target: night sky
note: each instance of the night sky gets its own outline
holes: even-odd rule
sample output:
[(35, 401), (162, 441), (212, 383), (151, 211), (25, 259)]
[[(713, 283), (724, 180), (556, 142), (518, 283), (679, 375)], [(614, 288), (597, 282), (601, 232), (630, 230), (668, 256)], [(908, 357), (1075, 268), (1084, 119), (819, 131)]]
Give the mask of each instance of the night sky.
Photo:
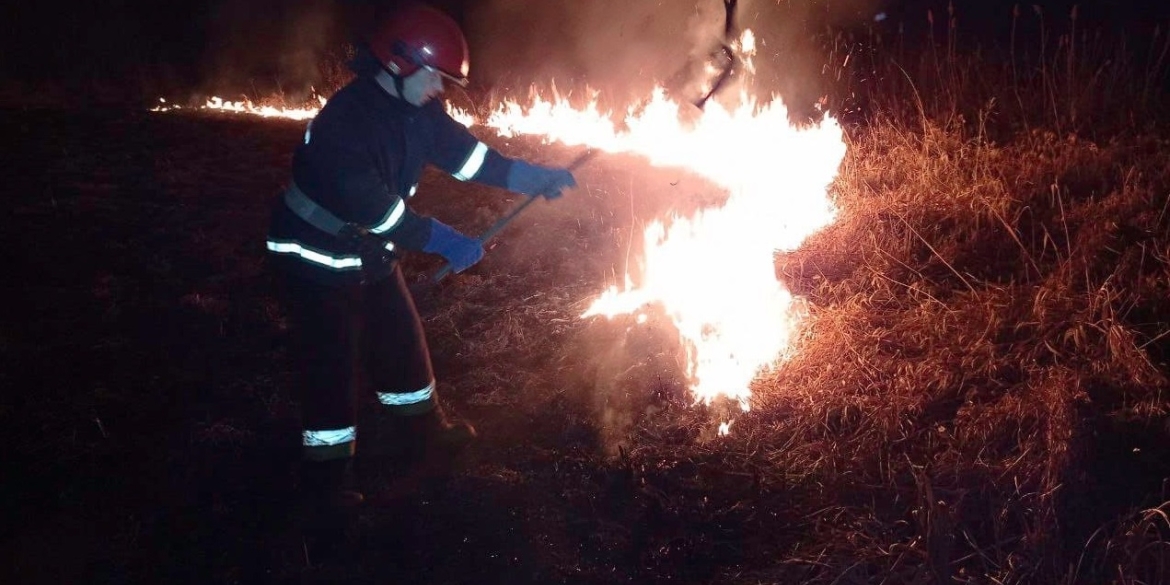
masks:
[[(80, 87), (94, 80), (147, 92), (180, 89), (240, 88), (277, 85), (289, 88), (320, 81), (320, 58), (356, 37), (382, 3), (365, 0), (204, 0), (176, 3), (141, 0), (115, 0), (99, 3), (16, 2), (0, 8), (1, 71), (6, 79), (75, 83)], [(435, 2), (463, 23), (472, 46), (473, 79), (480, 84), (513, 78), (588, 80), (602, 86), (614, 80), (665, 76), (679, 62), (703, 47), (721, 26), (722, 7), (718, 0), (440, 0)], [(925, 38), (926, 10), (933, 7), (940, 27), (947, 2), (919, 0), (858, 0), (836, 1), (741, 0), (739, 19), (775, 47), (831, 25), (839, 27), (879, 26), (890, 32), (900, 25), (907, 37)], [(1031, 6), (1041, 6), (1053, 31), (1067, 25), (1071, 5), (1080, 4), (1079, 27), (1134, 34), (1170, 17), (1170, 6), (1164, 2), (1039, 0), (1022, 4), (1026, 18), (1034, 18)], [(1011, 0), (959, 0), (955, 2), (962, 32), (971, 43), (993, 45), (1003, 39), (1011, 25)], [(888, 15), (883, 23), (873, 23), (879, 13)]]

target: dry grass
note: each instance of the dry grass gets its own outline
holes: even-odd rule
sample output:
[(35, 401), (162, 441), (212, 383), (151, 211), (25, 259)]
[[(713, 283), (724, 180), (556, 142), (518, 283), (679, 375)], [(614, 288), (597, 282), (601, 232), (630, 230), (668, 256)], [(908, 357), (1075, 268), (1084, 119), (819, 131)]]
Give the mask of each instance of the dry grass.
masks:
[[(1113, 552), (1091, 542), (1076, 550), (1084, 528), (1071, 502), (1094, 481), (1091, 460), (1103, 419), (1116, 419), (1156, 429), (1153, 441), (1164, 441), (1167, 410), (1164, 337), (1164, 288), (1167, 281), (1164, 164), (1148, 155), (1151, 138), (1124, 138), (1104, 146), (1034, 132), (1005, 147), (928, 124), (925, 135), (880, 122), (856, 140), (836, 190), (844, 218), (782, 261), (782, 269), (816, 308), (795, 358), (761, 386), (761, 411), (783, 410), (784, 416), (761, 423), (784, 436), (803, 436), (785, 450), (786, 467), (823, 470), (822, 481), (846, 493), (875, 489), (889, 495), (880, 503), (849, 510), (826, 534), (818, 554), (837, 558), (837, 571), (853, 563), (899, 582), (917, 582), (923, 575), (963, 582), (1075, 582), (1084, 575), (1066, 563), (1070, 552), (1094, 559)], [(1125, 583), (1165, 575), (1162, 563), (1130, 556)], [(833, 531), (884, 515), (887, 532), (858, 540)]]
[(868, 26), (848, 31), (827, 30), (820, 41), (827, 56), (824, 78), (834, 109), (863, 114), (882, 111), (909, 126), (920, 123), (922, 113), (942, 123), (984, 126), (992, 112), (998, 139), (1038, 130), (1053, 131), (1060, 135), (1102, 136), (1124, 131), (1147, 131), (1155, 121), (1165, 121), (1161, 99), (1170, 81), (1170, 38), (1164, 23), (1133, 23), (1124, 31), (1113, 30), (1081, 20), (1077, 6), (1068, 13), (1047, 13), (1038, 5), (1018, 4), (997, 28), (1001, 38), (973, 35), (964, 20), (970, 18), (949, 3), (945, 10), (923, 14), (928, 28), (923, 38), (910, 35), (901, 27)]

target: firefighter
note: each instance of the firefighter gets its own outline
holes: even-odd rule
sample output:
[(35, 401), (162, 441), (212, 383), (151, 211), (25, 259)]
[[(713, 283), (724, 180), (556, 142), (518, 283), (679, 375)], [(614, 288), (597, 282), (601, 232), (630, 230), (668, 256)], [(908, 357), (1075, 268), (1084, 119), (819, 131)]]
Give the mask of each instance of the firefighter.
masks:
[(425, 165), (432, 165), (458, 179), (502, 188), (529, 196), (555, 199), (577, 183), (569, 169), (544, 167), (505, 156), (481, 142), (448, 115), (439, 99), (446, 83), (467, 84), (470, 54), (463, 34), (454, 19), (433, 8), (415, 4), (401, 10), (379, 25), (349, 65), (357, 76), (333, 96), (309, 124), (292, 160), (292, 182), (275, 205), (267, 240), (268, 255), (281, 278), (294, 338), (294, 355), (302, 374), (303, 459), (302, 492), (322, 507), (343, 508), (360, 504), (364, 497), (350, 486), (350, 463), (356, 452), (358, 388), (372, 389), (408, 440), (428, 457), (455, 452), (477, 436), (467, 422), (447, 420), (441, 405), (423, 327), (397, 261), (403, 253), (419, 251), (442, 256), (458, 274), (483, 257), (482, 243), (435, 219), (414, 213), (410, 205)]

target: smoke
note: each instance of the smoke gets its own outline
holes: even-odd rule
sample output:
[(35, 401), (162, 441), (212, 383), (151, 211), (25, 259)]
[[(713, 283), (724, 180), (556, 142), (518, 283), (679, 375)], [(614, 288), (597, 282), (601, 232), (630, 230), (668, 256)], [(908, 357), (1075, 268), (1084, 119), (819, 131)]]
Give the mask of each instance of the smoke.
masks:
[(758, 54), (755, 60), (757, 93), (781, 95), (794, 119), (815, 119), (820, 108), (816, 104), (829, 92), (833, 84), (829, 76), (835, 72), (825, 66), (830, 61), (826, 53), (830, 40), (840, 32), (890, 26), (886, 5), (895, 4), (886, 0), (793, 0), (771, 1), (756, 0), (751, 7), (740, 12), (741, 27), (751, 28), (760, 40)]
[[(725, 0), (488, 0), (467, 4), (462, 14), (471, 45), (473, 78), (482, 83), (522, 87), (529, 85), (579, 88), (587, 85), (606, 93), (633, 99), (645, 98), (654, 86), (682, 76), (702, 75), (702, 62), (724, 42)], [(873, 22), (882, 9), (883, 0), (738, 0), (735, 15), (736, 32), (750, 27), (760, 41), (759, 71), (764, 93), (776, 92), (810, 100), (824, 60), (813, 37), (828, 28)]]
[(472, 45), (473, 77), (490, 83), (549, 84), (578, 87), (586, 84), (602, 91), (642, 95), (686, 65), (704, 47), (717, 48), (722, 35), (723, 15), (721, 0), (707, 2), (615, 0), (489, 0), (467, 10), (465, 23)]
[(617, 455), (621, 447), (629, 444), (632, 433), (639, 423), (665, 409), (680, 406), (687, 408), (695, 406), (685, 378), (685, 358), (679, 346), (678, 332), (663, 315), (655, 315), (646, 322), (636, 324), (630, 319), (624, 317), (613, 320), (597, 320), (576, 341), (569, 354), (580, 360), (580, 378), (588, 390), (597, 426), (597, 446), (608, 455)]
[[(644, 99), (655, 86), (689, 77), (688, 83), (703, 84), (703, 62), (724, 43), (725, 0), (436, 0), (432, 3), (452, 14), (462, 24), (471, 46), (472, 78), (479, 87), (525, 89), (531, 85), (566, 89), (595, 88), (618, 104)], [(300, 94), (334, 81), (340, 62), (338, 55), (378, 11), (394, 4), (388, 1), (340, 2), (333, 0), (213, 0), (207, 15), (204, 85), (220, 92)], [(735, 15), (736, 31), (751, 28), (761, 43), (757, 62), (763, 93), (775, 92), (806, 100), (817, 92), (812, 87), (824, 61), (812, 39), (828, 27), (873, 22), (884, 0), (737, 0)]]

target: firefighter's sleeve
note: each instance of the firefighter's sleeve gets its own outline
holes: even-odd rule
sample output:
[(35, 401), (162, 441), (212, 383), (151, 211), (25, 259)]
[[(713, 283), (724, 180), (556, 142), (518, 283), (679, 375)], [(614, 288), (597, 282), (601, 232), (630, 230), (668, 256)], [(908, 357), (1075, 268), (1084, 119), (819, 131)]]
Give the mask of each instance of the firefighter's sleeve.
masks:
[(512, 161), (476, 138), (461, 124), (450, 117), (437, 103), (429, 111), (435, 134), (434, 150), (429, 162), (461, 181), (471, 181), (492, 186), (506, 188), (507, 176)]

